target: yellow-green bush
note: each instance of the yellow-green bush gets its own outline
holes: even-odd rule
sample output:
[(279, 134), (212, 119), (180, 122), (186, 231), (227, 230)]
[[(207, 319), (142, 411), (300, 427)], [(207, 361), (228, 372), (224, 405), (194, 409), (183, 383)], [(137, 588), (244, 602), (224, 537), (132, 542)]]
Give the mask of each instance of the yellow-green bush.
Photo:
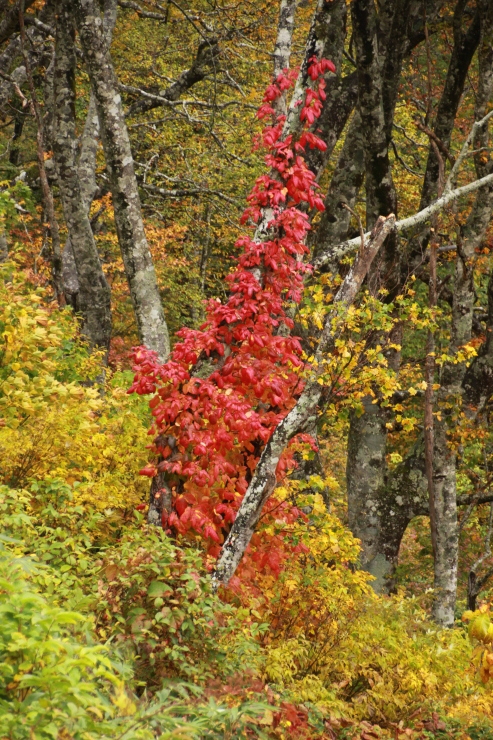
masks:
[(89, 502), (102, 509), (109, 507), (123, 509), (134, 506), (146, 495), (147, 483), (137, 474), (147, 460), (146, 446), (148, 438), (142, 401), (112, 383), (108, 373), (104, 387), (99, 384), (90, 385), (100, 372), (100, 358), (97, 354), (89, 355), (77, 337), (77, 323), (68, 310), (49, 309), (44, 303), (44, 293), (39, 290), (29, 290), (22, 278), (7, 266), (2, 268), (0, 279), (0, 481), (14, 487), (24, 487), (34, 480), (60, 479), (74, 485), (78, 502)]
[(309, 502), (312, 508), (306, 541), (310, 552), (297, 560), (292, 560), (279, 580), (265, 579), (261, 586), (265, 597), (255, 605), (255, 616), (270, 625), (263, 639), (265, 650), (264, 672), (267, 680), (296, 702), (314, 704), (331, 716), (349, 718), (355, 721), (367, 720), (384, 725), (429, 716), (434, 710), (468, 721), (491, 713), (493, 696), (490, 690), (481, 686), (471, 664), (471, 644), (464, 629), (439, 630), (414, 600), (398, 595), (391, 597), (377, 596), (369, 587), (370, 576), (355, 569), (359, 544), (336, 518), (326, 513), (320, 496), (312, 495)]
[[(110, 644), (102, 645), (95, 641), (91, 623), (84, 615), (53, 604), (42, 591), (32, 574), (42, 570), (27, 558), (18, 558), (0, 545), (0, 736), (6, 740), (96, 740), (100, 738), (119, 740), (152, 740), (157, 737), (173, 740), (190, 740), (251, 737), (268, 738), (258, 726), (267, 709), (266, 705), (247, 701), (232, 707), (201, 699), (200, 691), (183, 683), (165, 687), (149, 701), (146, 695), (139, 698), (124, 681), (132, 678), (129, 664), (123, 670)], [(51, 569), (44, 567), (48, 576)]]

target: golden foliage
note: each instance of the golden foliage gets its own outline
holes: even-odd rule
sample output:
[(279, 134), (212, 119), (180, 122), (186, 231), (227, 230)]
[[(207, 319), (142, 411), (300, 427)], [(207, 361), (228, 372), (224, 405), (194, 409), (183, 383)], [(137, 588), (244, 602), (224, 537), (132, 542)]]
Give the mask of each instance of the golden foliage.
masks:
[(144, 411), (135, 397), (129, 397), (123, 389), (112, 385), (109, 373), (104, 384), (95, 382), (100, 369), (100, 359), (95, 353), (90, 357), (76, 336), (77, 326), (68, 311), (50, 311), (43, 303), (43, 293), (39, 291), (28, 293), (22, 279), (10, 272), (8, 267), (3, 269), (0, 291), (0, 460), (0, 481), (16, 487), (26, 487), (32, 480), (61, 479), (75, 487), (77, 502), (87, 501), (100, 508), (112, 507), (125, 508), (135, 506), (145, 494), (146, 484), (137, 474), (145, 462), (147, 437)]

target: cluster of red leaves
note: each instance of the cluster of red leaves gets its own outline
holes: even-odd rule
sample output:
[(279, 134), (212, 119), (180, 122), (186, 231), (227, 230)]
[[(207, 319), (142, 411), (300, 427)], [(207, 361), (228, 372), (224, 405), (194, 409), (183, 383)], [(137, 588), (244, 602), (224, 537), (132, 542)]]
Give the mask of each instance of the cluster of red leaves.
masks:
[[(170, 360), (161, 366), (152, 352), (140, 347), (133, 352), (135, 376), (130, 392), (153, 395), (150, 404), (154, 420), (151, 432), (156, 438), (152, 448), (161, 461), (140, 472), (151, 477), (163, 471), (173, 492), (173, 509), (162, 525), (178, 533), (197, 533), (208, 540), (210, 554), (217, 555), (245, 493), (263, 447), (277, 425), (295, 404), (303, 386), (300, 374), (302, 351), (298, 338), (279, 328), (293, 329), (293, 323), (285, 311), (286, 301), (300, 302), (307, 265), (304, 261), (309, 220), (301, 205), (324, 210), (314, 177), (302, 158), (307, 146), (324, 150), (327, 145), (308, 129), (320, 113), (324, 90), (323, 72), (334, 69), (332, 62), (311, 58), (308, 71), (312, 86), (308, 88), (300, 115), (302, 130), (299, 136), (284, 135), (285, 116), (275, 118), (271, 103), (293, 84), (293, 76), (282, 74), (268, 87), (258, 117), (272, 116), (274, 121), (263, 130), (262, 143), (267, 150), (265, 161), (271, 173), (257, 178), (241, 221), (255, 228), (268, 212), (270, 220), (265, 238), (241, 237), (236, 245), (241, 251), (235, 270), (228, 276), (229, 298), (224, 304), (212, 299), (207, 305), (207, 320), (199, 330), (182, 329)], [(281, 534), (275, 539), (255, 535), (249, 553), (257, 567), (279, 572), (286, 551)], [(276, 520), (289, 524), (302, 514), (287, 502), (270, 501)], [(293, 445), (278, 463), (277, 475), (280, 480), (293, 465)], [(200, 377), (191, 375), (198, 362)]]

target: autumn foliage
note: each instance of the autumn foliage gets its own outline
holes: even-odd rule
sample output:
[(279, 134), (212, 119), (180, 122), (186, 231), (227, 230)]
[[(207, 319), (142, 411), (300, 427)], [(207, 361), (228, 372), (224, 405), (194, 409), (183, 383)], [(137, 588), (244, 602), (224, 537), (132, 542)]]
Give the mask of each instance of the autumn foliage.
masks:
[[(324, 210), (313, 173), (307, 168), (303, 156), (307, 147), (325, 150), (326, 144), (308, 129), (320, 114), (325, 84), (322, 74), (335, 69), (331, 61), (312, 58), (307, 71), (311, 80), (299, 116), (302, 123), (300, 135), (286, 134), (286, 116), (280, 116), (265, 127), (259, 144), (267, 150), (265, 162), (270, 172), (257, 178), (241, 222), (264, 231), (266, 236), (244, 235), (235, 244), (241, 252), (235, 269), (228, 277), (229, 298), (224, 304), (211, 299), (207, 306), (207, 319), (199, 330), (185, 328), (178, 332), (181, 341), (175, 346), (170, 361), (161, 366), (152, 352), (140, 347), (133, 353), (136, 375), (130, 391), (153, 395), (150, 401), (154, 422), (151, 432), (156, 438), (152, 448), (161, 461), (142, 470), (145, 476), (166, 472), (173, 492), (173, 510), (163, 517), (163, 526), (180, 533), (194, 532), (209, 540), (209, 553), (215, 556), (235, 516), (262, 449), (278, 423), (294, 405), (303, 388), (302, 351), (299, 339), (289, 333), (294, 327), (286, 307), (301, 302), (304, 278), (310, 267), (303, 261), (308, 251), (305, 242), (310, 226), (306, 208)], [(253, 558), (259, 566), (279, 571), (283, 548), (282, 537), (278, 542), (268, 541), (259, 533), (252, 539)], [(271, 103), (292, 85), (293, 76), (280, 75), (267, 89), (257, 116), (262, 119), (275, 116)], [(297, 508), (274, 499), (269, 503), (276, 516), (290, 523), (302, 514)], [(279, 479), (294, 465), (293, 450), (302, 439), (300, 435), (278, 463)]]

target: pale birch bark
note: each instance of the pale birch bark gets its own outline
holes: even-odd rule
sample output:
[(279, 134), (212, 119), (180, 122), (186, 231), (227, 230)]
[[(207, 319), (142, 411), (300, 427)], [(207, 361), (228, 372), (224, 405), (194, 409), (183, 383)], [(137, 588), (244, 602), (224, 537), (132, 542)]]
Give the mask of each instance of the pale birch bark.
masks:
[[(298, 0), (281, 0), (276, 40), (273, 56), (274, 60), (273, 69), (273, 75), (275, 80), (285, 70), (289, 69), (294, 21)], [(277, 115), (286, 114), (287, 110), (286, 99), (286, 91), (273, 103), (273, 107)]]
[(323, 0), (318, 0), (305, 46), (304, 56), (289, 105), (283, 132), (283, 138), (289, 134), (295, 134), (300, 131), (302, 123), (299, 116), (303, 99), (307, 89), (309, 80), (308, 73), (309, 60), (315, 56), (319, 59), (326, 57), (326, 50), (330, 45), (330, 36), (329, 32), (332, 16), (332, 4)]
[(279, 460), (290, 440), (313, 424), (316, 420), (319, 406), (324, 388), (322, 378), (324, 367), (324, 358), (332, 351), (336, 337), (334, 326), (340, 318), (342, 308), (350, 305), (354, 300), (373, 260), (382, 244), (395, 225), (395, 218), (390, 216), (379, 221), (370, 240), (359, 252), (349, 273), (343, 282), (334, 300), (335, 308), (326, 319), (316, 352), (312, 371), (297, 403), (276, 428), (262, 453), (233, 525), (221, 551), (213, 576), (213, 582), (215, 589), (221, 584), (227, 585), (233, 575), (247, 548), (259, 519), (264, 505), (274, 490), (276, 483), (276, 471)]
[(96, 101), (106, 162), (110, 178), (117, 233), (138, 326), (140, 341), (147, 347), (156, 352), (161, 361), (165, 361), (169, 354), (169, 338), (150, 250), (145, 234), (140, 201), (129, 138), (116, 76), (113, 67), (109, 50), (105, 44), (100, 13), (94, 0), (76, 0), (73, 5), (85, 62)]
[(77, 143), (75, 117), (75, 71), (76, 65), (74, 41), (75, 28), (68, 0), (59, 0), (57, 18), (54, 82), (54, 121), (53, 142), (60, 194), (72, 252), (77, 274), (77, 300), (75, 308), (82, 316), (81, 332), (86, 336), (91, 348), (102, 348), (108, 352), (111, 336), (111, 298), (109, 286), (103, 273), (88, 213), (89, 200), (83, 196), (77, 165)]

